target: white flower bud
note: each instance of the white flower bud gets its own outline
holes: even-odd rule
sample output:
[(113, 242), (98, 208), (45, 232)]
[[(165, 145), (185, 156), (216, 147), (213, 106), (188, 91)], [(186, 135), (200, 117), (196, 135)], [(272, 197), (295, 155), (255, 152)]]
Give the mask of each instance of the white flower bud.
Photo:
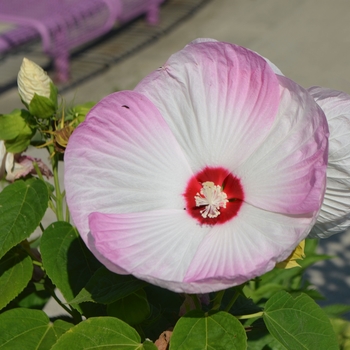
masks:
[(0, 180), (2, 179), (5, 173), (5, 169), (6, 153), (6, 149), (5, 144), (3, 140), (0, 140)]
[(21, 66), (18, 75), (17, 81), (19, 94), (21, 98), (25, 103), (29, 105), (34, 96), (35, 93), (40, 96), (50, 98), (50, 84), (52, 81), (44, 70), (39, 66), (35, 63), (28, 59), (24, 58)]
[[(1, 180), (7, 172), (6, 180), (10, 181), (8, 179), (9, 174), (11, 174), (14, 169), (16, 165), (13, 153), (8, 153), (6, 149), (5, 142), (2, 140), (0, 140), (0, 180)], [(14, 182), (14, 179), (10, 180)]]

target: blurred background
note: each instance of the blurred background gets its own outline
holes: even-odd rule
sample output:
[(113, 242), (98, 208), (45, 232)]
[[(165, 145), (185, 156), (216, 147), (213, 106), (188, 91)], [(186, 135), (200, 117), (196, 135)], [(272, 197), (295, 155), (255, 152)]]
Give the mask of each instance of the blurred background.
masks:
[[(117, 90), (132, 89), (143, 77), (163, 64), (171, 54), (181, 49), (192, 40), (201, 37), (212, 38), (241, 45), (260, 53), (278, 66), (284, 74), (306, 88), (315, 85), (332, 88), (350, 93), (350, 4), (349, 0), (176, 0), (158, 1), (159, 11), (153, 12), (152, 16), (144, 9), (139, 13), (131, 11), (138, 6), (143, 6), (147, 1), (125, 0), (120, 3), (129, 4), (131, 8), (124, 7), (124, 16), (117, 13), (116, 18), (111, 28), (91, 39), (78, 41), (69, 48), (69, 65), (68, 78), (59, 80), (54, 56), (62, 54), (60, 50), (50, 48), (43, 52), (42, 40), (34, 31), (28, 38), (24, 37), (20, 45), (15, 42), (11, 48), (7, 47), (12, 31), (24, 26), (23, 23), (9, 21), (8, 16), (5, 23), (1, 3), (9, 0), (0, 0), (0, 113), (7, 113), (20, 106), (16, 85), (16, 76), (23, 57), (31, 59), (47, 70), (56, 83), (67, 105), (90, 101), (96, 101)], [(350, 233), (345, 232), (319, 242), (319, 252), (335, 256), (330, 260), (318, 263), (305, 276), (328, 298), (320, 304), (341, 303), (350, 304)], [(110, 4), (119, 0), (104, 0)], [(75, 25), (80, 28), (80, 22), (75, 19)], [(27, 31), (33, 30), (25, 23)], [(1, 37), (3, 41), (3, 51), (1, 51)]]

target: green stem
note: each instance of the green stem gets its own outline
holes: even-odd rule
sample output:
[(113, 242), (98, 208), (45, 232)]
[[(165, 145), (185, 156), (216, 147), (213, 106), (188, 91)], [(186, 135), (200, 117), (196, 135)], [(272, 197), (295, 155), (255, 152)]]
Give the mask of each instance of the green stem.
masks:
[(32, 260), (33, 265), (36, 265), (42, 268), (43, 266), (43, 264), (35, 260)]
[(33, 251), (32, 250), (29, 243), (27, 239), (26, 239), (20, 243), (21, 247), (26, 251), (28, 255), (32, 258), (33, 262), (35, 261), (41, 264), (40, 256), (39, 253), (37, 254)]
[(71, 314), (75, 323), (76, 324), (80, 323), (82, 321), (82, 317), (80, 313), (76, 310), (73, 307), (71, 310)]
[(46, 231), (45, 230), (45, 229), (42, 224), (40, 221), (39, 226), (42, 232)]
[(195, 294), (189, 294), (189, 295), (192, 299), (197, 310), (201, 310), (201, 305), (199, 301), (198, 296)]
[(229, 311), (232, 307), (236, 301), (239, 296), (240, 292), (239, 290), (236, 290), (234, 295), (230, 301), (228, 305), (225, 309), (226, 312), (230, 312)]
[[(76, 310), (70, 307), (67, 307), (57, 296), (54, 289), (52, 284), (50, 283), (45, 283), (45, 289), (49, 292), (52, 297), (66, 312), (72, 316), (75, 324), (77, 324), (82, 321), (82, 318), (79, 312)], [(48, 280), (45, 281), (48, 282)]]
[[(54, 154), (51, 159), (52, 166), (54, 179), (55, 192), (56, 196), (56, 216), (58, 221), (64, 221), (63, 212), (63, 200), (62, 193), (61, 193), (59, 180), (58, 173), (58, 165), (59, 161), (58, 160), (58, 155)], [(50, 146), (48, 146), (50, 154), (51, 154), (55, 153), (54, 148), (51, 144)]]
[(67, 203), (66, 204), (66, 222), (68, 222), (69, 224), (70, 220), (70, 213)]
[(76, 323), (79, 323), (81, 321), (81, 317), (79, 313), (80, 318), (79, 320), (77, 317), (77, 313), (79, 312), (75, 312), (75, 310), (73, 310), (64, 305), (60, 299), (57, 296), (54, 290), (52, 289), (50, 289), (50, 293), (54, 300), (68, 313), (72, 316)]
[(260, 285), (260, 278), (258, 277), (257, 276), (254, 280), (254, 284), (255, 290), (259, 289)]
[(55, 205), (53, 204), (52, 200), (49, 200), (48, 204), (49, 208), (53, 211), (56, 216), (57, 216), (56, 211)]
[(44, 179), (40, 169), (37, 163), (37, 162), (34, 161), (33, 164), (33, 166), (40, 180), (44, 181)]
[(252, 314), (239, 316), (235, 316), (236, 318), (240, 320), (241, 319), (248, 319), (252, 318), (259, 317), (263, 316), (264, 312), (262, 311), (260, 312), (259, 312)]
[(218, 292), (217, 293), (214, 299), (214, 303), (212, 309), (213, 310), (219, 310), (220, 306), (221, 306), (221, 302), (223, 298), (225, 291), (226, 290), (222, 290)]

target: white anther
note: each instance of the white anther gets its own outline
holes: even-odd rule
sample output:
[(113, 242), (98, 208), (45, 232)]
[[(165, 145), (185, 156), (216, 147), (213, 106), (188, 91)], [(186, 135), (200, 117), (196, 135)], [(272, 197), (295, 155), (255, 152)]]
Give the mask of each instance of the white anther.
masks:
[(196, 206), (204, 206), (206, 207), (202, 210), (200, 212), (203, 218), (215, 218), (220, 214), (220, 210), (219, 212), (220, 207), (225, 208), (228, 201), (226, 193), (222, 191), (221, 186), (217, 185), (210, 181), (202, 183), (202, 188), (199, 193), (196, 194), (195, 198)]

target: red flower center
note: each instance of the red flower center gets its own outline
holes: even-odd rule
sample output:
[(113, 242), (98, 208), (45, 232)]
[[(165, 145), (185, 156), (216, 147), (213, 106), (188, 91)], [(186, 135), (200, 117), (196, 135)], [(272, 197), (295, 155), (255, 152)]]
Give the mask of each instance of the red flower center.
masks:
[(226, 169), (219, 167), (207, 167), (192, 177), (189, 181), (184, 195), (186, 202), (186, 211), (201, 224), (212, 225), (224, 223), (236, 216), (243, 202), (244, 198), (243, 188), (239, 179), (233, 175)]

